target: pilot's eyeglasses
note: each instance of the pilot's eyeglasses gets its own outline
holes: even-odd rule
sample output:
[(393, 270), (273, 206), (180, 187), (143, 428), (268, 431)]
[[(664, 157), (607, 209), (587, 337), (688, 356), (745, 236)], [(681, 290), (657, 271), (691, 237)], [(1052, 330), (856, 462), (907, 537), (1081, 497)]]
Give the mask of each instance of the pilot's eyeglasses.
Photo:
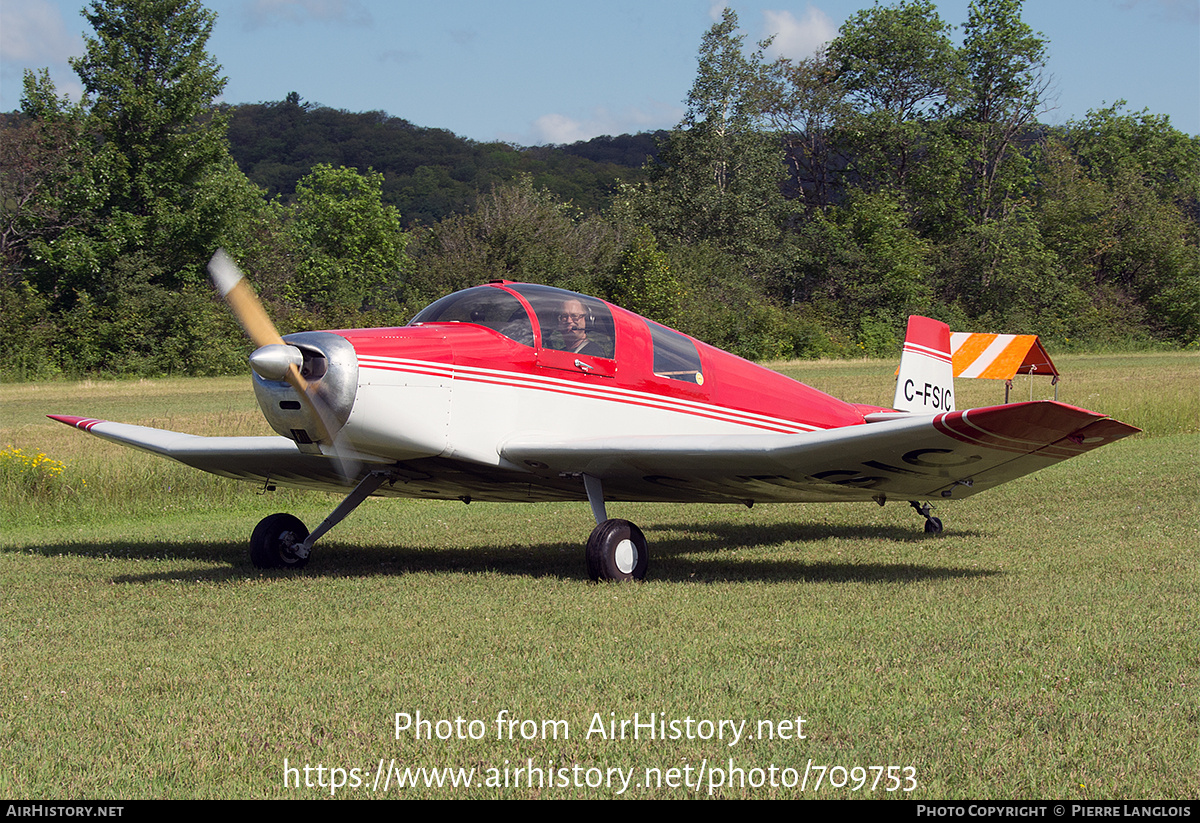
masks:
[(587, 316), (582, 313), (572, 314), (574, 313), (561, 313), (556, 316), (559, 323), (572, 322), (580, 322)]

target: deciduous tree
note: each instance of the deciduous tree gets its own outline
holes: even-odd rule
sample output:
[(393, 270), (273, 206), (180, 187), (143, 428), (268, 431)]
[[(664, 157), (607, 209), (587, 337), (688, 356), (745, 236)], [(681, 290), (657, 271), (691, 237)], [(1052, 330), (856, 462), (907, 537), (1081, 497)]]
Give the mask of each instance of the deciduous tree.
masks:
[(404, 232), (399, 211), (381, 202), (383, 175), (372, 171), (363, 175), (352, 169), (321, 164), (299, 182), (287, 227), (298, 262), (294, 279), (288, 291), (289, 297), (305, 308), (323, 315), (326, 320), (361, 325), (362, 312), (394, 312), (411, 260), (404, 254), (409, 236)]
[(211, 337), (199, 350), (191, 345), (222, 325), (223, 309), (217, 305), (203, 276), (204, 264), (218, 245), (243, 246), (251, 219), (263, 206), (261, 196), (237, 169), (227, 151), (223, 121), (213, 111), (213, 102), (225, 84), (205, 47), (215, 16), (195, 0), (93, 0), (84, 12), (95, 33), (85, 41), (85, 55), (71, 61), (87, 92), (78, 107), (59, 99), (46, 74), (27, 76), (23, 110), (42, 135), (70, 133), (65, 161), (44, 171), (57, 182), (39, 203), (44, 215), (52, 214), (29, 239), (22, 275), (58, 324), (58, 340), (46, 356), (65, 370), (105, 369), (118, 372), (207, 371), (229, 367), (227, 340)]
[(480, 198), (472, 214), (448, 217), (420, 235), (420, 244), (414, 244), (415, 272), (409, 283), (410, 300), (424, 301), (491, 279), (506, 279), (545, 284), (586, 292), (594, 288), (596, 275), (610, 270), (618, 248), (617, 233), (611, 224), (597, 216), (587, 215), (535, 184), (530, 176), (520, 176), (515, 182), (498, 185)]
[(683, 287), (671, 271), (667, 255), (660, 249), (651, 231), (646, 227), (641, 227), (622, 251), (617, 262), (608, 277), (603, 278), (602, 285), (608, 299), (625, 308), (668, 326), (675, 326), (683, 297)]
[(1036, 121), (1048, 83), (1044, 75), (1045, 41), (1020, 19), (1022, 0), (972, 0), (962, 50), (968, 81), (967, 99), (962, 116), (965, 136), (971, 146), (970, 165), (970, 189), (975, 221), (982, 224), (999, 212), (1011, 198), (1023, 196), (1030, 182), (1027, 158), (1020, 150), (1020, 139)]
[(759, 127), (763, 111), (762, 90), (766, 70), (762, 60), (762, 48), (746, 56), (735, 13), (726, 7), (721, 20), (704, 35), (699, 53), (697, 76), (689, 93), (687, 114), (661, 147), (657, 163), (651, 166), (651, 180), (644, 186), (626, 189), (622, 195), (625, 211), (636, 223), (649, 225), (658, 233), (673, 236), (690, 243), (709, 242), (739, 257), (747, 267), (762, 270), (778, 266), (787, 243), (781, 227), (788, 209), (780, 188), (785, 175), (781, 141)]
[(848, 18), (829, 47), (828, 53), (850, 95), (857, 100), (859, 111), (886, 111), (897, 122), (934, 116), (948, 103), (954, 102), (961, 86), (961, 61), (949, 38), (950, 27), (942, 21), (932, 0), (904, 0), (892, 6), (875, 5)]
[(835, 127), (845, 116), (846, 90), (838, 74), (837, 67), (825, 52), (813, 57), (794, 61), (782, 57), (771, 65), (762, 100), (765, 119), (781, 137), (790, 171), (797, 184), (796, 194), (810, 208), (823, 209), (835, 203), (839, 186), (839, 170), (845, 167), (847, 158), (834, 140)]
[(195, 220), (194, 212), (213, 171), (229, 164), (224, 121), (212, 107), (226, 82), (206, 47), (216, 15), (196, 0), (93, 0), (83, 13), (95, 32), (85, 42), (85, 54), (71, 62), (91, 98), (90, 123), (97, 136), (96, 164), (104, 170), (107, 192), (98, 216), (108, 223), (105, 241), (107, 261), (135, 249), (150, 254), (158, 263), (167, 284), (177, 284), (189, 274), (198, 276), (225, 228), (218, 214)]
[(962, 88), (962, 62), (949, 37), (950, 26), (942, 21), (932, 0), (905, 0), (889, 7), (877, 4), (848, 18), (827, 51), (852, 104), (844, 109), (837, 138), (852, 158), (849, 170), (852, 185), (868, 189), (884, 185), (905, 192), (910, 176), (923, 161), (922, 152), (930, 125), (958, 104)]

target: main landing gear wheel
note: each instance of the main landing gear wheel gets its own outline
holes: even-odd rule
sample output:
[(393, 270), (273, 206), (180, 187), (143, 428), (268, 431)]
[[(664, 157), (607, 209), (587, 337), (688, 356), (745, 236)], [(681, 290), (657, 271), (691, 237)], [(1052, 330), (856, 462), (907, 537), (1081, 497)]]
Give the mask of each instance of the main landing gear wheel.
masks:
[(298, 518), (286, 513), (279, 513), (268, 516), (258, 523), (253, 532), (250, 543), (250, 554), (253, 565), (261, 569), (281, 568), (296, 569), (304, 568), (308, 560), (307, 552), (302, 556), (294, 550), (309, 536), (308, 530)]
[(595, 528), (588, 539), (586, 550), (586, 561), (589, 577), (594, 581), (623, 581), (644, 579), (647, 570), (649, 556), (646, 539), (640, 529), (629, 521), (609, 518)]

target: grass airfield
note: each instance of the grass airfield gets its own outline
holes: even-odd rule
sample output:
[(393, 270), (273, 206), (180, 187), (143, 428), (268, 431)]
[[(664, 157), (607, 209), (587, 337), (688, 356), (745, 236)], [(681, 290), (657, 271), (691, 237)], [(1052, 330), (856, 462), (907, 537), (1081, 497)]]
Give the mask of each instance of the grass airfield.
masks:
[[(43, 418), (46, 413), (87, 415), (202, 434), (265, 434), (246, 378), (7, 385), (0, 387), (0, 443), (62, 463), (62, 476), (38, 489), (8, 471), (0, 491), (0, 795), (23, 798), (243, 798), (500, 797), (1039, 799), (1200, 798), (1200, 358), (1194, 353), (1059, 357), (1062, 401), (1099, 410), (1146, 429), (1144, 433), (961, 502), (936, 507), (947, 531), (930, 538), (908, 505), (698, 506), (612, 503), (609, 514), (638, 522), (651, 544), (650, 578), (640, 585), (593, 585), (586, 580), (581, 547), (593, 525), (586, 503), (514, 505), (370, 500), (322, 540), (303, 573), (259, 572), (248, 561), (247, 537), (261, 516), (288, 510), (313, 527), (338, 503), (331, 495), (260, 491), (104, 442)], [(773, 364), (818, 388), (857, 402), (890, 404), (894, 362)], [(1003, 386), (989, 381), (957, 381), (959, 408), (1003, 402)], [(1051, 398), (1048, 380), (1018, 378), (1012, 400)]]

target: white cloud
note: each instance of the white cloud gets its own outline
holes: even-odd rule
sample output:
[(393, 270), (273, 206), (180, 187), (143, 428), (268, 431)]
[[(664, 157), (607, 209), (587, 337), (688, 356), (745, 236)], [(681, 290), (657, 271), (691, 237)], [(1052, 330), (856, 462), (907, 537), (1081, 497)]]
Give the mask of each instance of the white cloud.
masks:
[(69, 66), (69, 57), (83, 54), (84, 44), (80, 34), (87, 24), (79, 17), (77, 32), (71, 33), (58, 8), (46, 0), (29, 0), (19, 3), (5, 0), (0, 21), (0, 112), (18, 109), (23, 92), (23, 75), (25, 70), (47, 69), (59, 95), (67, 94), (73, 100), (79, 100), (83, 93), (82, 85)]
[(773, 58), (784, 57), (795, 60), (813, 57), (820, 48), (832, 40), (837, 35), (837, 28), (831, 18), (820, 9), (808, 4), (802, 17), (798, 20), (790, 11), (764, 11), (764, 36), (775, 36), (767, 55)]
[(582, 122), (561, 114), (546, 114), (536, 119), (533, 124), (533, 130), (537, 144), (553, 143), (558, 144), (575, 142), (586, 138), (587, 131)]
[[(28, 0), (21, 3), (9, 2), (4, 4), (2, 25), (0, 25), (0, 50), (6, 63), (21, 63), (30, 67), (54, 64), (65, 64), (69, 56), (82, 53), (82, 39), (68, 34), (66, 25), (59, 10), (45, 0)], [(81, 18), (80, 29), (84, 25)]]
[(590, 139), (602, 135), (615, 135), (672, 128), (681, 118), (684, 112), (680, 107), (659, 103), (652, 103), (646, 108), (628, 108), (616, 113), (603, 108), (595, 109), (587, 119), (577, 119), (560, 113), (550, 113), (537, 118), (531, 125), (531, 135), (505, 137), (513, 142), (524, 145), (567, 144)]

